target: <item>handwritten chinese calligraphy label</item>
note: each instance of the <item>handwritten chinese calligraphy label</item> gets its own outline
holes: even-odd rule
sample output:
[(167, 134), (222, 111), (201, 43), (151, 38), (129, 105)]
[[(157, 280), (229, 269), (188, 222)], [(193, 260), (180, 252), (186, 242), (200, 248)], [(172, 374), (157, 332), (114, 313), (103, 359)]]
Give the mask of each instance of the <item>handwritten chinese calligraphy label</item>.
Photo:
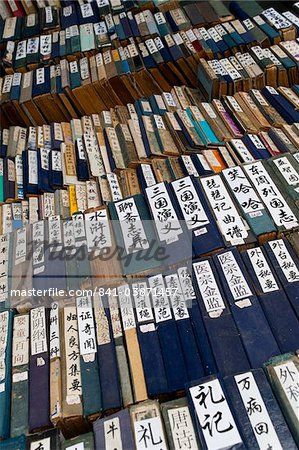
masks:
[(127, 253), (132, 253), (141, 250), (149, 248), (149, 244), (134, 198), (131, 197), (125, 200), (115, 203), (116, 210), (118, 215), (125, 246)]
[(264, 293), (268, 293), (279, 289), (273, 274), (267, 261), (260, 247), (254, 249), (246, 250), (259, 283)]
[(171, 319), (172, 315), (168, 296), (166, 294), (164, 282), (162, 274), (158, 274), (149, 278), (148, 281), (151, 289), (153, 306), (154, 309), (155, 319), (157, 323), (166, 321)]
[(168, 293), (172, 306), (175, 320), (181, 320), (189, 317), (189, 315), (186, 303), (185, 298), (182, 291), (178, 276), (177, 274), (172, 274), (165, 277), (165, 283), (168, 289), (169, 289)]
[(299, 184), (299, 176), (295, 169), (287, 157), (282, 157), (280, 158), (274, 159), (273, 162), (277, 167), (283, 177), (289, 185), (294, 185)]
[(243, 403), (260, 449), (265, 450), (272, 448), (276, 450), (283, 450), (264, 402), (253, 375), (251, 372), (247, 372), (234, 377)]
[(94, 297), (94, 313), (95, 317), (96, 327), (97, 345), (104, 345), (110, 343), (111, 339), (108, 319), (105, 312), (103, 305), (101, 296), (97, 293), (96, 293)]
[(200, 200), (193, 183), (190, 177), (186, 177), (175, 181), (172, 183), (177, 199), (180, 204), (183, 215), (185, 220), (187, 224), (188, 229), (195, 229), (201, 226), (209, 224), (208, 218), (204, 210)]
[(24, 227), (16, 230), (16, 237), (15, 258), (15, 265), (17, 265), (26, 261), (26, 253), (27, 255), (26, 248), (26, 227)]
[(299, 271), (285, 244), (283, 240), (279, 239), (280, 240), (269, 241), (269, 245), (276, 259), (286, 278), (288, 282), (292, 283), (297, 281), (299, 281)]
[(259, 194), (269, 211), (276, 225), (283, 226), (287, 229), (290, 229), (298, 225), (298, 221), (270, 176), (260, 160), (258, 162), (244, 166), (244, 168)]
[(185, 299), (188, 300), (195, 299), (196, 297), (192, 281), (192, 278), (187, 267), (179, 267), (177, 271), (180, 283)]
[(234, 445), (241, 444), (242, 442), (241, 438), (231, 412), (218, 379), (214, 379), (205, 383), (190, 388), (190, 393), (206, 444), (208, 450), (216, 450), (233, 447)]
[(225, 305), (218, 287), (211, 267), (209, 261), (201, 261), (193, 264), (194, 270), (196, 276), (197, 284), (201, 294), (206, 310), (209, 314), (217, 311), (217, 312), (225, 309)]
[(66, 400), (68, 404), (76, 404), (80, 403), (80, 397), (82, 394), (81, 375), (80, 364), (79, 341), (78, 331), (77, 312), (76, 307), (64, 307), (64, 335), (65, 343), (66, 373), (67, 380), (66, 383)]
[(233, 192), (235, 197), (245, 214), (256, 214), (256, 212), (264, 209), (264, 206), (244, 172), (240, 166), (236, 166), (236, 167), (225, 169), (222, 172)]
[(31, 355), (34, 355), (42, 353), (47, 352), (47, 343), (46, 324), (45, 307), (39, 307), (31, 310), (30, 313), (30, 327), (31, 349)]
[(86, 233), (87, 239), (88, 251), (96, 250), (98, 252), (102, 249), (106, 248), (111, 247), (112, 244), (107, 211), (108, 210), (105, 209), (85, 214), (85, 221)]
[(108, 420), (104, 421), (104, 428), (105, 446), (105, 450), (122, 450), (123, 448), (122, 444), (121, 431), (120, 422), (118, 417)]
[(123, 328), (125, 331), (136, 327), (134, 312), (131, 298), (129, 285), (125, 284), (117, 288), (119, 303), (120, 310), (123, 326)]
[(191, 450), (198, 450), (198, 447), (190, 413), (188, 407), (184, 407), (174, 408), (168, 410), (168, 417), (174, 445), (174, 450), (180, 450), (184, 448)]
[(134, 422), (134, 430), (136, 446), (139, 450), (152, 450), (156, 449), (161, 450), (167, 450), (167, 447), (162, 427), (161, 418), (157, 417), (147, 419)]
[(150, 206), (154, 219), (159, 238), (161, 241), (165, 241), (168, 245), (173, 242), (178, 241), (178, 237), (183, 231), (181, 227), (176, 213), (168, 193), (164, 182), (146, 188), (146, 192), (148, 197)]
[(222, 180), (218, 174), (213, 176), (205, 177), (200, 179), (205, 192), (216, 217), (217, 223), (226, 240), (232, 244), (230, 245), (236, 245), (243, 244), (245, 239), (248, 235), (245, 224), (235, 206)]
[(21, 315), (16, 315), (14, 318), (13, 339), (12, 354), (12, 366), (15, 367), (23, 365), (28, 364), (29, 358), (29, 314), (23, 314)]
[(87, 297), (79, 297), (76, 299), (77, 309), (78, 331), (79, 335), (80, 353), (82, 356), (97, 352), (97, 346), (95, 334), (95, 330), (93, 313), (93, 309), (91, 297), (85, 296)]
[(50, 313), (50, 335), (49, 339), (50, 345), (50, 359), (57, 358), (55, 357), (60, 357), (60, 339), (59, 318), (59, 307), (57, 302), (53, 302), (51, 306)]
[(146, 322), (153, 319), (153, 313), (151, 308), (151, 304), (149, 294), (149, 290), (147, 286), (146, 282), (132, 283), (132, 290), (137, 320), (137, 322), (141, 323)]
[(218, 255), (218, 259), (231, 292), (235, 301), (239, 300), (252, 295), (252, 293), (242, 272), (237, 262), (233, 253), (230, 251)]

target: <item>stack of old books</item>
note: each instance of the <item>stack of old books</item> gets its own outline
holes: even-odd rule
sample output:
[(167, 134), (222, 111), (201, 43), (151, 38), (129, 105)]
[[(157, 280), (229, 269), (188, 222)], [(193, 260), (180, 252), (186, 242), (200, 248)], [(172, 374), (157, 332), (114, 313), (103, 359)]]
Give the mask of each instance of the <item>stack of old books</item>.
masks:
[(0, 450), (147, 450), (296, 449), (299, 445), (298, 401), (299, 397), (299, 111), (299, 3), (278, 1), (272, 6), (261, 1), (91, 0), (5, 0), (0, 3), (0, 255)]

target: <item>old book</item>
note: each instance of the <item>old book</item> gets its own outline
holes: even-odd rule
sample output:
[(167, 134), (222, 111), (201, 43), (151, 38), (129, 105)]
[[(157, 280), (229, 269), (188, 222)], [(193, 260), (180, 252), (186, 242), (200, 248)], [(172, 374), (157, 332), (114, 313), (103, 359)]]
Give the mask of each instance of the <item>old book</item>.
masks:
[(98, 362), (102, 396), (102, 410), (108, 412), (113, 412), (122, 406), (121, 388), (120, 379), (120, 374), (118, 369), (116, 351), (113, 337), (113, 333), (111, 319), (111, 315), (108, 303), (106, 304), (107, 297), (104, 297), (104, 300), (98, 295), (94, 297), (94, 314), (96, 326), (97, 348), (97, 358)]
[(205, 327), (196, 296), (191, 275), (192, 271), (191, 267), (188, 265), (177, 268), (177, 273), (182, 291), (187, 305), (189, 314), (200, 355), (204, 370), (205, 375), (210, 375), (218, 371), (216, 362)]
[(0, 343), (1, 349), (1, 367), (3, 367), (1, 375), (0, 384), (1, 388), (0, 397), (1, 411), (7, 411), (7, 414), (2, 414), (0, 422), (0, 432), (1, 440), (6, 439), (10, 436), (10, 428), (11, 418), (10, 414), (11, 400), (11, 387), (12, 379), (11, 381), (12, 369), (12, 345), (13, 323), (13, 310), (5, 310), (0, 313), (1, 326), (3, 334), (3, 338)]
[(100, 380), (100, 376), (97, 357), (97, 344), (94, 323), (93, 304), (90, 296), (76, 297), (79, 344), (79, 353), (81, 373), (81, 378), (83, 399), (83, 415), (92, 419), (97, 418), (102, 410), (102, 398)]
[[(188, 402), (196, 429), (199, 437), (200, 445), (209, 448), (234, 448), (244, 449), (246, 448), (240, 433), (241, 433), (237, 420), (234, 416), (227, 393), (225, 392), (224, 387), (215, 375), (192, 383), (188, 386), (187, 390)], [(223, 426), (221, 434), (217, 428), (212, 435), (209, 431), (211, 425), (210, 418), (213, 413), (214, 404), (213, 399), (219, 399), (217, 407), (219, 411), (219, 416)], [(225, 425), (229, 422), (229, 426)]]
[[(227, 377), (223, 380), (227, 391), (236, 417), (238, 417), (246, 446), (257, 450), (262, 445), (263, 435), (267, 435), (267, 444), (279, 447), (286, 445), (291, 449), (295, 448), (295, 444), (289, 430), (280, 408), (262, 369), (257, 369), (249, 372), (241, 373), (231, 377)], [(252, 409), (252, 401), (253, 397), (261, 407), (256, 415), (251, 413)], [(264, 432), (260, 433), (261, 429)]]
[[(50, 374), (49, 370), (50, 366), (47, 328), (48, 320), (45, 307), (43, 306), (31, 309), (30, 314), (30, 349), (29, 372), (29, 431), (41, 431), (44, 429), (49, 428), (50, 424), (49, 410), (50, 404)], [(37, 389), (39, 393), (39, 398), (35, 397)]]
[(184, 222), (179, 221), (178, 215), (174, 201), (173, 195), (169, 187), (164, 181), (153, 186), (147, 187), (145, 191), (145, 195), (151, 216), (154, 222), (154, 227), (156, 232), (157, 244), (160, 248), (164, 248), (167, 257), (164, 261), (164, 263), (169, 265), (190, 258), (192, 251), (190, 236), (187, 231)]
[(176, 322), (173, 316), (169, 297), (168, 297), (162, 273), (151, 277), (148, 280), (151, 291), (151, 295), (155, 319), (165, 370), (169, 392), (181, 391), (188, 378), (187, 370)]
[[(220, 176), (221, 175), (211, 175), (213, 176), (201, 177), (200, 182), (221, 233), (224, 241), (227, 245), (252, 246), (256, 239), (245, 220), (241, 216), (234, 202), (228, 192)], [(215, 191), (220, 195), (222, 200), (220, 202), (215, 199)]]
[(173, 308), (173, 313), (176, 324), (186, 366), (188, 380), (200, 379), (204, 375), (204, 369), (197, 343), (193, 329), (192, 324), (188, 310), (188, 305), (182, 290), (179, 279), (178, 274), (169, 272), (166, 273), (164, 278), (166, 287), (170, 300), (171, 307)]
[(126, 342), (126, 346), (128, 353), (134, 398), (135, 401), (140, 401), (145, 400), (148, 396), (141, 356), (137, 335), (136, 325), (130, 289), (128, 283), (118, 287), (117, 289), (119, 304), (121, 318)]
[[(242, 341), (232, 315), (226, 303), (214, 265), (211, 260), (202, 260), (193, 263), (194, 287), (202, 316), (216, 362), (219, 370), (224, 376), (236, 373), (242, 364), (243, 370), (248, 370), (250, 366)], [(203, 274), (209, 277), (209, 290), (204, 286), (201, 281)], [(217, 304), (210, 302), (212, 291), (217, 297)], [(238, 354), (238, 365), (236, 361), (236, 354)], [(234, 349), (234, 353), (232, 355), (232, 349)]]
[(67, 435), (78, 433), (84, 430), (82, 414), (83, 416), (82, 386), (79, 349), (79, 341), (77, 315), (76, 307), (72, 306), (65, 306), (62, 311), (61, 334), (62, 389), (62, 403), (61, 407), (62, 415), (62, 422), (60, 425)]
[[(234, 249), (230, 251), (224, 251), (219, 253), (213, 257), (214, 263), (220, 277), (221, 283), (230, 306), (231, 312), (240, 334), (251, 368), (258, 368), (262, 365), (264, 361), (279, 353), (279, 348), (259, 301), (254, 292), (243, 262), (237, 250)], [(230, 267), (234, 267), (234, 274), (238, 274), (239, 285), (235, 286), (231, 276), (228, 272)], [(263, 342), (263, 346), (258, 346), (258, 342)]]
[(298, 430), (298, 417), (296, 413), (296, 401), (293, 396), (294, 390), (296, 387), (296, 379), (298, 375), (298, 367), (297, 356), (291, 353), (287, 354), (281, 355), (271, 359), (265, 363), (264, 367), (272, 388), (274, 391), (277, 399), (286, 419), (288, 425), (291, 431), (297, 446), (299, 441)]
[(298, 260), (289, 242), (285, 239), (281, 239), (272, 241), (264, 245), (266, 251), (268, 256), (271, 261), (277, 275), (298, 318), (299, 316), (299, 308), (297, 295), (299, 276), (299, 269)]
[[(270, 326), (275, 337), (281, 352), (291, 351), (297, 346), (296, 341), (296, 337), (298, 326), (297, 324), (298, 320), (290, 304), (288, 299), (281, 286), (262, 248), (257, 248), (248, 250), (242, 254), (246, 266), (255, 288), (256, 293), (261, 303)], [(259, 266), (256, 265), (258, 261)]]
[(299, 179), (298, 174), (299, 166), (295, 158), (290, 154), (286, 154), (278, 157), (271, 158), (267, 163), (267, 167), (269, 168), (269, 172), (272, 173), (277, 185), (278, 185), (284, 194), (287, 198), (289, 202), (294, 203), (298, 208), (299, 204), (299, 192), (297, 192), (299, 185)]
[[(117, 244), (119, 249), (123, 271), (124, 274), (129, 274), (141, 272), (157, 267), (160, 264), (154, 255), (157, 245), (155, 242), (155, 233), (154, 228), (150, 220), (150, 215), (144, 199), (140, 194), (114, 203), (109, 203), (109, 209), (110, 215), (113, 221), (113, 227), (115, 234)], [(130, 224), (128, 220), (132, 213), (136, 218), (134, 229), (130, 230)], [(150, 256), (146, 262), (139, 259), (146, 254), (153, 255), (153, 257)], [(126, 213), (130, 212), (129, 217)]]
[(112, 289), (107, 291), (108, 304), (110, 312), (112, 331), (113, 339), (116, 353), (117, 365), (120, 377), (120, 387), (121, 393), (122, 403), (125, 407), (133, 403), (133, 390), (130, 375), (129, 365), (128, 358), (125, 347), (124, 335), (122, 327), (118, 301), (117, 297), (113, 295), (116, 292)]
[(147, 283), (144, 281), (140, 281), (131, 284), (131, 289), (133, 306), (135, 311), (135, 316), (137, 333), (142, 361), (147, 389), (148, 395), (149, 397), (162, 395), (168, 393), (168, 387), (164, 364), (158, 334), (154, 320), (151, 302)]
[(122, 448), (128, 450), (134, 448), (134, 439), (129, 410), (128, 409), (124, 409), (108, 417), (103, 418), (99, 419), (93, 423), (93, 429), (96, 448), (100, 450), (107, 450), (113, 446), (113, 448), (117, 448), (115, 446), (120, 444)]
[(49, 413), (51, 422), (54, 424), (58, 424), (62, 417), (62, 413), (61, 409), (62, 403), (62, 379), (61, 356), (61, 347), (60, 343), (62, 338), (61, 333), (61, 311), (58, 302), (52, 302), (50, 312), (49, 324), (50, 346), (49, 350), (50, 356), (50, 408)]

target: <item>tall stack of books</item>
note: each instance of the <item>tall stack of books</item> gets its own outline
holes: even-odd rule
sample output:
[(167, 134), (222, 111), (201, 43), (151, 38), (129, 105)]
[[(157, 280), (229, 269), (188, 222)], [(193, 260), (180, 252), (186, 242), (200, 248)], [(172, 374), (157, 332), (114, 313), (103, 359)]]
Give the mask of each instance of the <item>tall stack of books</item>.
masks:
[(0, 450), (147, 450), (296, 449), (299, 445), (298, 401), (299, 357), (299, 36), (299, 3), (289, 2), (238, 1), (114, 0), (3, 0), (0, 4), (0, 254)]

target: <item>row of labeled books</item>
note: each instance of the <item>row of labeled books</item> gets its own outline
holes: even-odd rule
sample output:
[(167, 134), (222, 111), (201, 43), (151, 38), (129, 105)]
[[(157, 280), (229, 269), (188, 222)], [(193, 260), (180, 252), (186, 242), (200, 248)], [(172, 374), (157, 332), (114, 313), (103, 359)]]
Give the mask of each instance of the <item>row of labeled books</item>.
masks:
[[(26, 71), (26, 64), (30, 68), (47, 64), (60, 58), (67, 57), (71, 59), (93, 52), (105, 49), (110, 46), (119, 47), (121, 42), (123, 50), (130, 43), (138, 44), (142, 38), (151, 55), (155, 53), (155, 47), (158, 47), (164, 62), (168, 62), (169, 56), (166, 50), (162, 51), (164, 46), (171, 49), (170, 54), (178, 53), (177, 48), (170, 48), (176, 45), (184, 49), (183, 42), (188, 44), (185, 51), (195, 48), (200, 54), (210, 58), (231, 55), (240, 50), (245, 50), (257, 44), (267, 48), (272, 44), (278, 44), (281, 40), (280, 32), (268, 23), (264, 22), (267, 33), (262, 30), (260, 23), (264, 21), (259, 15), (254, 22), (249, 19), (243, 21), (235, 20), (220, 24), (206, 29), (205, 27), (193, 28), (184, 15), (181, 9), (175, 9), (165, 14), (172, 15), (179, 23), (171, 26), (161, 12), (153, 14), (149, 9), (139, 13), (135, 16), (137, 21), (130, 25), (125, 12), (117, 16), (107, 16), (105, 21), (94, 23), (82, 23), (68, 13), (68, 20), (69, 26), (64, 30), (48, 34), (44, 34), (46, 27), (42, 24), (43, 35), (35, 36), (38, 31), (36, 21), (30, 17), (31, 33), (23, 31), (23, 39), (12, 40), (20, 33), (16, 30), (18, 18), (8, 19), (3, 31), (4, 39), (3, 65), (7, 72), (15, 71)], [(292, 20), (299, 24), (299, 17), (288, 11), (292, 16)], [(289, 40), (297, 38), (294, 27), (294, 36), (289, 36)], [(91, 8), (92, 3), (82, 4)], [(268, 10), (264, 10), (265, 19)], [(142, 53), (143, 47), (139, 47)], [(133, 15), (131, 21), (135, 20)], [(125, 17), (120, 18), (125, 13)], [(123, 23), (123, 28), (119, 29)]]
[[(35, 114), (46, 113), (54, 117), (48, 110), (56, 97), (42, 95), (20, 105), (2, 94), (1, 108), (3, 112), (3, 119), (1, 139), (1, 157), (14, 156), (26, 149), (50, 148), (59, 150), (62, 144), (70, 144), (81, 147), (84, 153), (90, 153), (91, 142), (93, 151), (99, 154), (112, 148), (113, 155), (109, 158), (111, 170), (131, 167), (139, 160), (154, 157), (176, 156), (180, 154), (193, 153), (200, 150), (230, 147), (236, 142), (242, 141), (245, 151), (235, 150), (235, 156), (231, 153), (234, 161), (249, 162), (254, 158), (263, 159), (287, 152), (296, 153), (298, 148), (298, 107), (299, 103), (298, 84), (292, 88), (281, 87), (276, 89), (267, 85), (262, 91), (252, 89), (248, 92), (238, 92), (234, 96), (228, 95), (219, 100), (214, 98), (210, 103), (203, 101), (198, 90), (176, 86), (169, 92), (163, 92), (159, 95), (153, 95), (148, 98), (143, 97), (125, 106), (120, 104), (114, 107), (86, 117), (59, 121), (51, 120), (51, 125), (24, 128), (20, 126), (21, 122), (15, 126), (5, 127), (4, 114), (15, 123), (21, 115), (25, 116), (25, 112)], [(83, 96), (83, 91), (76, 89), (70, 93), (76, 101)], [(4, 78), (4, 85), (13, 84), (13, 78)], [(223, 157), (230, 166), (228, 152), (223, 151)], [(67, 100), (64, 95), (56, 100)]]
[[(38, 13), (33, 13), (25, 17), (12, 17), (0, 22), (0, 42), (15, 41), (57, 31), (65, 31), (69, 33), (71, 27), (80, 27), (86, 25), (95, 26), (95, 31), (100, 27), (107, 31), (111, 41), (115, 39), (124, 40), (130, 37), (143, 37), (151, 35), (164, 35), (181, 30), (186, 30), (193, 26), (216, 24), (224, 20), (232, 19), (233, 17), (221, 1), (216, 5), (212, 2), (202, 2), (190, 1), (186, 4), (179, 7), (177, 2), (173, 2), (169, 11), (161, 12), (153, 2), (136, 2), (130, 1), (120, 2), (117, 9), (108, 1), (98, 2), (94, 1), (88, 2), (67, 1), (65, 7), (60, 9), (50, 6), (40, 9)], [(214, 9), (221, 10), (220, 17)]]
[[(68, 62), (65, 58), (59, 64), (30, 71), (23, 74), (17, 73), (0, 78), (1, 92), (2, 127), (13, 125), (41, 125), (54, 122), (62, 122), (87, 115), (95, 114), (113, 107), (133, 103), (142, 97), (150, 97), (163, 94), (164, 97), (160, 105), (153, 98), (154, 103), (147, 112), (151, 112), (151, 107), (166, 112), (195, 103), (199, 107), (200, 100), (207, 98), (211, 100), (243, 91), (249, 92), (254, 104), (262, 111), (262, 115), (272, 115), (267, 110), (268, 103), (263, 103), (259, 94), (255, 94), (256, 89), (262, 90), (262, 94), (268, 101), (285, 119), (290, 125), (298, 121), (298, 111), (292, 112), (298, 106), (297, 85), (292, 83), (297, 81), (298, 77), (297, 65), (285, 72), (273, 63), (271, 75), (261, 69), (261, 62), (256, 60), (248, 53), (237, 53), (235, 57), (209, 61), (199, 59), (200, 65), (192, 55), (188, 58), (179, 57), (175, 62), (144, 65), (135, 45), (130, 44), (131, 53), (126, 60), (120, 57), (119, 49), (105, 51), (89, 58), (85, 57), (77, 61)], [(286, 73), (285, 85), (275, 89), (279, 73)], [(199, 74), (199, 92), (186, 86), (197, 86), (196, 70)], [(285, 98), (283, 106), (274, 95), (278, 93)], [(174, 94), (165, 99), (165, 93), (173, 92), (179, 86)], [(291, 112), (282, 112), (284, 104)], [(254, 120), (254, 125), (260, 121)], [(286, 88), (291, 84), (293, 88)], [(279, 125), (285, 121), (278, 121)], [(190, 78), (195, 80), (189, 83)]]
[(142, 450), (158, 448), (162, 450), (179, 450), (183, 448), (198, 450), (202, 448), (211, 449), (237, 448), (241, 449), (284, 448), (295, 450), (298, 444), (298, 419), (296, 411), (298, 368), (298, 355), (286, 354), (280, 357), (272, 358), (265, 366), (264, 371), (260, 369), (238, 373), (237, 375), (223, 378), (213, 376), (195, 381), (186, 388), (186, 397), (163, 403), (153, 400), (145, 401), (107, 417), (97, 419), (93, 424), (93, 431), (68, 440), (62, 439), (57, 429), (51, 430), (25, 437), (24, 435), (0, 442), (0, 450), (24, 450), (29, 449), (60, 450), (106, 450), (119, 448)]
[(297, 349), (299, 336), (299, 308), (298, 301), (299, 269), (298, 260), (287, 241), (279, 239), (242, 253), (234, 249), (217, 253), (213, 257), (194, 261), (191, 267), (184, 266), (113, 288), (106, 287), (93, 295), (85, 294), (71, 301), (56, 301), (47, 303), (44, 295), (44, 306), (33, 307), (29, 313), (15, 314), (10, 309), (0, 312), (1, 328), (1, 410), (12, 412), (1, 416), (1, 438), (7, 438), (58, 426), (66, 436), (73, 436), (88, 430), (88, 420), (92, 421), (102, 413), (109, 414), (121, 408), (148, 398), (172, 398), (174, 394), (183, 392), (188, 383), (216, 373), (224, 377), (260, 368), (268, 359)]
[(286, 354), (280, 357), (273, 358), (261, 369), (241, 372), (236, 375), (223, 378), (212, 376), (195, 381), (186, 387), (186, 396), (176, 400), (160, 403), (155, 400), (145, 401), (107, 417), (97, 419), (93, 424), (93, 432), (89, 432), (75, 438), (63, 440), (56, 429), (25, 437), (24, 435), (0, 442), (0, 449), (7, 450), (43, 449), (48, 450), (82, 450), (106, 450), (119, 448), (142, 450), (158, 448), (162, 450), (179, 450), (183, 448), (198, 450), (202, 448), (211, 449), (237, 448), (241, 449), (284, 448), (295, 450), (298, 444), (298, 419), (296, 411), (298, 368), (298, 355)]

